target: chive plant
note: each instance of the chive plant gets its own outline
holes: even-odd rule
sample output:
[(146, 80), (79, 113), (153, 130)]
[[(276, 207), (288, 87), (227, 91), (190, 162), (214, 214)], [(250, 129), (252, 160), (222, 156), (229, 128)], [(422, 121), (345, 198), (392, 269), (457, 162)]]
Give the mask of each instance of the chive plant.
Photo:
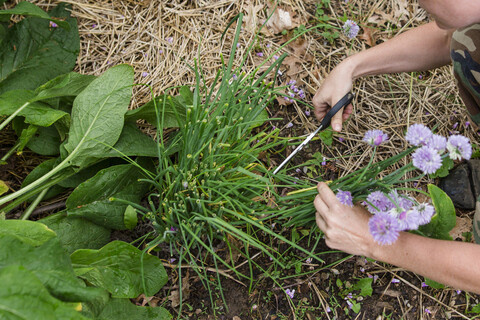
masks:
[[(157, 116), (159, 160), (155, 179), (148, 180), (156, 189), (148, 196), (148, 208), (143, 209), (146, 218), (151, 221), (156, 231), (156, 238), (149, 243), (149, 249), (163, 242), (169, 243), (172, 252), (180, 254), (179, 265), (185, 261), (193, 267), (211, 293), (211, 284), (205, 266), (212, 262), (218, 268), (222, 265), (242, 279), (253, 281), (253, 275), (242, 274), (234, 266), (233, 260), (217, 253), (215, 247), (221, 241), (226, 241), (229, 255), (234, 250), (241, 251), (248, 261), (249, 254), (248, 250), (254, 248), (271, 257), (274, 262), (284, 267), (281, 261), (277, 260), (278, 253), (270, 246), (258, 239), (260, 232), (276, 238), (313, 257), (313, 254), (273, 231), (268, 221), (278, 213), (272, 201), (279, 197), (278, 188), (269, 172), (269, 163), (261, 160), (261, 154), (281, 149), (286, 141), (278, 137), (279, 129), (266, 132), (261, 129), (268, 116), (264, 108), (273, 103), (277, 93), (274, 85), (278, 69), (286, 55), (279, 56), (261, 75), (257, 69), (248, 74), (241, 72), (244, 58), (239, 68), (232, 70), (241, 26), (242, 14), (238, 14), (235, 36), (228, 61), (222, 60), (222, 66), (209, 88), (205, 84), (203, 71), (200, 63), (196, 61), (191, 68), (197, 78), (193, 92), (180, 91), (182, 97), (173, 97), (167, 93), (155, 101)], [(174, 112), (179, 125), (178, 129), (164, 136), (164, 121), (166, 112)], [(279, 180), (290, 186), (293, 182), (293, 178), (280, 173)], [(228, 237), (233, 237), (243, 242), (243, 248), (234, 248)], [(271, 73), (274, 81), (266, 82)], [(221, 281), (217, 275), (217, 285)], [(251, 272), (253, 264), (249, 261)], [(184, 104), (179, 109), (178, 103)]]

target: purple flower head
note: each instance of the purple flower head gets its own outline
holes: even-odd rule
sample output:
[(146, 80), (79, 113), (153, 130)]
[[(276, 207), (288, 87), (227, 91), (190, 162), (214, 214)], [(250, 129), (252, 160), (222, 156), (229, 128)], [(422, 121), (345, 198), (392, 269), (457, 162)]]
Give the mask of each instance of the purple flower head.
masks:
[(278, 55), (274, 55), (273, 58), (275, 61), (278, 60), (279, 56)]
[(289, 128), (293, 127), (293, 123), (291, 122), (290, 122), (285, 126), (288, 128)]
[(55, 22), (51, 21), (50, 20), (49, 25), (51, 28), (57, 28), (58, 26)]
[(177, 228), (172, 226), (170, 229), (171, 232), (176, 232), (179, 230)]
[(370, 193), (367, 198), (367, 209), (370, 213), (375, 214), (379, 212), (382, 212), (387, 211), (393, 207), (393, 205), (386, 195), (382, 192), (380, 191), (375, 191), (371, 193)]
[(470, 122), (468, 121), (465, 122), (465, 127), (468, 127), (470, 124)]
[(418, 212), (419, 216), (419, 225), (423, 225), (429, 223), (431, 219), (435, 213), (435, 208), (431, 205), (427, 203), (421, 203), (413, 208)]
[(448, 138), (447, 145), (447, 149), (449, 153), (449, 157), (453, 160), (459, 160), (464, 159), (469, 160), (472, 154), (472, 147), (468, 138), (464, 136), (460, 135), (453, 135)]
[(296, 80), (293, 79), (289, 81), (288, 84), (289, 86), (294, 85), (296, 84)]
[(142, 72), (141, 76), (142, 74), (142, 77), (146, 77), (150, 74), (147, 72)]
[(285, 291), (288, 296), (292, 299), (294, 298), (295, 290), (296, 289), (290, 290), (291, 289), (286, 289)]
[(433, 134), (429, 128), (422, 124), (413, 124), (408, 128), (405, 139), (411, 144), (415, 146), (426, 145), (430, 140)]
[(255, 54), (259, 57), (263, 57), (264, 53), (263, 55), (263, 52), (259, 52)]
[(364, 137), (363, 140), (365, 142), (371, 146), (377, 146), (384, 142), (388, 140), (388, 135), (382, 132), (384, 131), (381, 130), (370, 130), (366, 132)]
[(457, 122), (453, 124), (452, 128), (455, 129), (458, 127), (458, 122)]
[(326, 159), (324, 156), (322, 159), (321, 165), (324, 166), (326, 165)]
[(339, 201), (344, 205), (346, 205), (352, 207), (353, 207), (353, 199), (350, 191), (343, 191), (339, 189), (337, 192), (336, 196)]
[(233, 80), (237, 80), (238, 78), (239, 77), (235, 74), (232, 75)]
[(446, 150), (447, 140), (445, 137), (435, 134), (433, 134), (427, 144), (427, 146), (428, 146), (434, 149), (440, 153), (441, 154)]
[(306, 109), (308, 110), (305, 110), (305, 114), (308, 118), (309, 117), (311, 113), (310, 110)]
[(351, 20), (347, 20), (344, 24), (342, 28), (343, 30), (343, 32), (350, 40), (356, 37), (358, 33), (360, 28), (359, 27), (355, 22)]
[(412, 156), (412, 161), (414, 166), (424, 172), (424, 174), (432, 174), (436, 172), (442, 165), (442, 160), (440, 155), (436, 150), (431, 147), (427, 146), (423, 146), (415, 151)]
[[(420, 214), (414, 209), (409, 209), (411, 210), (403, 210), (395, 216), (398, 220), (400, 231), (409, 230), (417, 230), (420, 224), (419, 222), (421, 218)], [(396, 212), (396, 210), (392, 208), (390, 212)]]
[(168, 37), (165, 39), (168, 43), (172, 44), (173, 42), (173, 37)]
[(374, 240), (378, 243), (382, 245), (389, 245), (394, 243), (397, 239), (399, 235), (399, 224), (397, 219), (385, 212), (379, 212), (371, 217), (368, 222), (369, 230)]
[(182, 185), (184, 189), (187, 189), (188, 187), (188, 182), (187, 181), (183, 181)]
[(394, 277), (391, 281), (391, 283), (400, 283), (400, 280), (399, 280), (395, 278)]

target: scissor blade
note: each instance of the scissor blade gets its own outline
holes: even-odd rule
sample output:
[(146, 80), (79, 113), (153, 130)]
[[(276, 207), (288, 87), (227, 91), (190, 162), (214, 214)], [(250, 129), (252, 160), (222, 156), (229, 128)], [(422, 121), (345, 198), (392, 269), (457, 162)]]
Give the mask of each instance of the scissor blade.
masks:
[(276, 174), (285, 164), (289, 162), (291, 158), (303, 148), (322, 128), (324, 126), (320, 125), (317, 129), (308, 136), (295, 150), (273, 171), (273, 174)]

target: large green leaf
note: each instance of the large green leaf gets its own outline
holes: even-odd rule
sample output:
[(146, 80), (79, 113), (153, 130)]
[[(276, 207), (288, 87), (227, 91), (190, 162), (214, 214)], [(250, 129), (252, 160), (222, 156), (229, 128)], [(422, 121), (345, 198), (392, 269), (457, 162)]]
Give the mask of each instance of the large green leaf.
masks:
[(51, 80), (39, 87), (35, 91), (35, 100), (42, 100), (55, 98), (69, 96), (76, 96), (82, 92), (96, 77), (92, 75), (84, 75), (72, 72), (65, 74), (61, 75)]
[(429, 237), (437, 239), (450, 240), (452, 239), (449, 233), (456, 225), (456, 215), (455, 208), (451, 199), (445, 192), (433, 184), (429, 184), (428, 189), (436, 212), (429, 224), (420, 227), (419, 230), (424, 234)]
[(61, 144), (60, 137), (58, 130), (53, 126), (48, 127), (39, 127), (36, 133), (28, 142), (26, 146), (32, 151), (38, 154), (43, 155), (54, 156), (59, 154), (59, 149)]
[(5, 319), (20, 320), (27, 319), (60, 320), (67, 319), (71, 320), (82, 319), (87, 319), (75, 310), (81, 306), (78, 304), (67, 304), (51, 296), (40, 280), (33, 273), (21, 266), (17, 265), (13, 265), (8, 267), (0, 268), (0, 319)]
[(30, 102), (36, 96), (31, 90), (11, 90), (0, 95), (0, 115), (11, 115), (16, 113), (16, 115), (25, 117), (25, 122), (39, 126), (46, 127), (51, 125), (62, 117), (66, 117), (70, 116), (66, 112), (52, 108), (47, 104), (40, 102)]
[[(30, 184), (39, 179), (53, 169), (58, 163), (58, 159), (54, 158), (53, 159), (49, 159), (43, 162), (32, 170), (25, 178), (22, 183), (22, 188)], [(48, 199), (57, 195), (66, 190), (58, 184), (49, 188), (48, 192), (44, 195), (43, 199)], [(65, 179), (74, 172), (70, 172), (64, 171)]]
[(0, 15), (8, 15), (15, 14), (19, 15), (30, 16), (45, 19), (54, 22), (59, 26), (66, 29), (66, 30), (70, 30), (70, 26), (68, 22), (50, 17), (47, 13), (32, 3), (24, 1), (17, 4), (14, 8), (7, 10), (0, 10)]
[(19, 89), (34, 89), (57, 76), (69, 72), (74, 68), (79, 51), (79, 38), (76, 20), (70, 17), (65, 4), (60, 4), (49, 13), (49, 15), (66, 21), (70, 26), (70, 31), (60, 28), (50, 28), (49, 21), (41, 18), (27, 17), (6, 30), (6, 34), (0, 47), (0, 59), (1, 63), (0, 74), (0, 94), (10, 90)]
[(53, 296), (64, 301), (86, 301), (95, 299), (106, 294), (103, 289), (85, 287), (85, 284), (75, 276), (71, 263), (70, 258), (60, 244), (59, 240), (55, 237), (38, 246), (34, 246), (24, 242), (19, 237), (8, 235), (0, 235), (0, 267), (1, 268), (12, 265), (21, 265), (33, 272)]
[(154, 157), (158, 157), (157, 147), (157, 143), (150, 137), (145, 134), (140, 130), (138, 128), (135, 123), (127, 122), (124, 127), (120, 136), (117, 142), (113, 147), (100, 156), (105, 157), (119, 157), (130, 156), (128, 157), (137, 156)]
[[(162, 263), (158, 258), (145, 253), (143, 256), (143, 267), (142, 264), (142, 251), (127, 243), (120, 241), (114, 241), (99, 250), (94, 250), (82, 249), (76, 251), (70, 256), (77, 275), (93, 285), (104, 288), (110, 292), (113, 298), (133, 298), (138, 296), (143, 292), (147, 296), (151, 296), (157, 293), (167, 281), (167, 275)], [(142, 270), (145, 283), (145, 292), (142, 283)]]
[(109, 200), (113, 197), (133, 202), (138, 203), (145, 194), (148, 189), (148, 184), (137, 181), (144, 176), (142, 173), (134, 164), (127, 164), (114, 166), (101, 170), (92, 178), (79, 185), (70, 195), (66, 203), (68, 215), (83, 217), (99, 225), (113, 229), (126, 229), (124, 222), (124, 214), (127, 207), (125, 203)]
[(14, 236), (18, 238), (22, 241), (30, 245), (34, 246), (38, 246), (44, 243), (50, 239), (56, 236), (55, 232), (44, 225), (36, 222), (31, 221), (13, 220), (0, 220), (0, 235), (10, 235)]
[(37, 221), (47, 226), (55, 232), (61, 244), (69, 255), (78, 249), (99, 249), (110, 241), (110, 230), (79, 217), (67, 216), (66, 212), (60, 212)]
[(108, 303), (99, 316), (97, 320), (165, 320), (172, 319), (172, 317), (168, 311), (164, 308), (160, 307), (147, 307), (137, 306), (132, 303), (129, 299), (125, 299), (113, 298)]
[[(124, 123), (124, 116), (128, 108), (130, 102), (132, 91), (134, 73), (132, 67), (127, 65), (119, 65), (109, 69), (101, 76), (94, 80), (75, 98), (72, 110), (72, 121), (67, 142), (63, 145), (66, 152), (71, 156), (69, 164), (78, 167), (85, 166), (97, 160), (99, 156), (109, 150), (111, 146), (115, 145), (122, 131)], [(64, 158), (68, 155), (64, 154)]]
[[(157, 117), (155, 107), (155, 103), (158, 110), (159, 118), (160, 123), (163, 119), (163, 128), (169, 128), (178, 127), (185, 123), (186, 105), (179, 100), (183, 100), (170, 96), (162, 95), (150, 101), (144, 105), (136, 109), (130, 110), (126, 113), (125, 118), (126, 121), (133, 121), (141, 119), (145, 120), (153, 126), (157, 126)], [(177, 121), (176, 112), (179, 117), (180, 123)]]

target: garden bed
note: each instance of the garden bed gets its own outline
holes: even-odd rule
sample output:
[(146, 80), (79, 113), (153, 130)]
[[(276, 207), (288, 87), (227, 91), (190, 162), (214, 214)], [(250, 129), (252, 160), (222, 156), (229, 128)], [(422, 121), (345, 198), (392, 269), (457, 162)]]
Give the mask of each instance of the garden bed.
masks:
[[(68, 1), (72, 9), (71, 14), (78, 22), (81, 49), (74, 70), (82, 74), (100, 76), (114, 66), (125, 63), (133, 67), (135, 82), (149, 85), (134, 86), (129, 110), (136, 109), (169, 90), (172, 96), (179, 96), (182, 86), (194, 86), (197, 79), (191, 68), (197, 58), (202, 62), (204, 77), (202, 81), (207, 87), (215, 82), (216, 73), (229, 58), (232, 46), (237, 46), (238, 57), (246, 57), (242, 66), (240, 58), (233, 60), (232, 70), (240, 66), (246, 74), (257, 73), (262, 76), (275, 61), (274, 56), (288, 55), (279, 66), (279, 72), (269, 74), (266, 78), (280, 88), (293, 80), (306, 95), (304, 100), (288, 103), (280, 96), (265, 107), (271, 119), (252, 130), (254, 134), (270, 133), (278, 129), (278, 137), (295, 144), (319, 125), (308, 106), (321, 81), (335, 65), (349, 55), (380, 43), (410, 28), (427, 22), (428, 18), (415, 1), (285, 1), (280, 4), (292, 18), (292, 26), (283, 31), (267, 26), (255, 37), (266, 17), (271, 4), (261, 1), (134, 1)], [(216, 239), (211, 245), (218, 257), (232, 262), (237, 270), (251, 278), (241, 278), (200, 251), (191, 251), (203, 262), (197, 266), (204, 274), (204, 279), (186, 262), (178, 266), (179, 253), (164, 243), (149, 252), (160, 258), (167, 271), (168, 282), (155, 296), (132, 299), (137, 305), (164, 306), (174, 316), (183, 319), (462, 319), (472, 318), (471, 309), (480, 302), (478, 295), (447, 288), (435, 289), (426, 285), (423, 277), (393, 266), (330, 250), (321, 239), (316, 243), (319, 232), (316, 227), (286, 227), (278, 224), (272, 227), (273, 232), (300, 245), (305, 251), (291, 247), (288, 243), (256, 229), (255, 237), (281, 254), (278, 258), (284, 268), (257, 247), (248, 248), (232, 236), (228, 243)], [(361, 78), (354, 83), (354, 112), (339, 134), (327, 131), (323, 138), (312, 141), (289, 165), (298, 168), (288, 173), (299, 180), (310, 181), (320, 176), (325, 180), (335, 180), (367, 165), (372, 151), (360, 143), (366, 130), (379, 129), (388, 133), (391, 139), (375, 154), (375, 161), (385, 160), (406, 147), (404, 133), (410, 124), (423, 123), (443, 135), (458, 133), (469, 137), (473, 144), (478, 144), (477, 128), (469, 124), (456, 90), (450, 68), (446, 67), (426, 72)], [(26, 176), (39, 164), (47, 159), (25, 149), (23, 153), (12, 155), (0, 169), (0, 178), (13, 190), (18, 190)], [(38, 220), (65, 208), (71, 188), (48, 201), (40, 202), (30, 220)], [(151, 221), (143, 220), (132, 230), (119, 230), (111, 233), (110, 239), (132, 243), (153, 229)], [(295, 146), (277, 147), (258, 156), (272, 171)], [(361, 27), (359, 36), (351, 40), (339, 32), (345, 17), (358, 22)], [(8, 128), (0, 132), (0, 154), (4, 154), (15, 144), (14, 131)], [(457, 216), (466, 223), (456, 240), (465, 241), (460, 234), (471, 226), (473, 212), (457, 210)], [(236, 45), (235, 25), (222, 34), (239, 12), (245, 14)], [(136, 122), (144, 133), (155, 137), (155, 127), (143, 120)], [(24, 204), (7, 214), (7, 218), (18, 219), (28, 206)], [(32, 1), (44, 10), (50, 10), (58, 2)], [(425, 176), (415, 187), (426, 189), (427, 184), (438, 182)], [(323, 262), (308, 260), (307, 252), (321, 253)], [(319, 28), (299, 36), (303, 30), (314, 26)], [(17, 1), (7, 1), (5, 7), (13, 7)], [(279, 194), (285, 195), (290, 189), (286, 186)], [(284, 290), (295, 291), (289, 299)], [(147, 199), (141, 199), (143, 207), (149, 205)], [(288, 41), (298, 35), (297, 39), (282, 47)], [(166, 128), (165, 138), (173, 132)], [(213, 284), (205, 287), (205, 278)], [(389, 170), (394, 170), (405, 163), (400, 163)], [(146, 249), (143, 242), (138, 248)], [(183, 280), (179, 290), (179, 277)]]

